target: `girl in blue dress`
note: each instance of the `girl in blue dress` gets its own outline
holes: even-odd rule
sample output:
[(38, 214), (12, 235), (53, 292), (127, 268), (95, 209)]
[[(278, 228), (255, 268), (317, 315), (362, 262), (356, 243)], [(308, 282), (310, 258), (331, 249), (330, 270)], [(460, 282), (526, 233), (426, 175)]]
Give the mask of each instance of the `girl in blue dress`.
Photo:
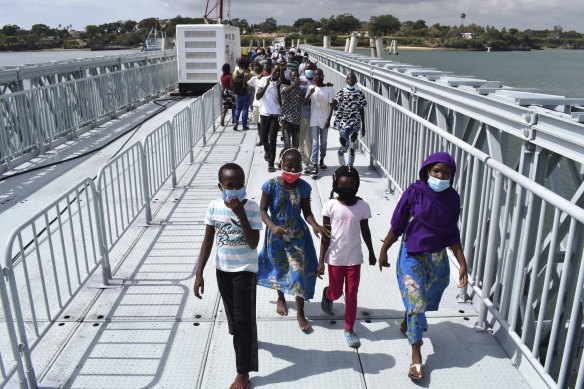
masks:
[[(286, 316), (287, 310), (284, 293), (295, 296), (297, 308), (297, 319), (301, 330), (306, 331), (311, 327), (304, 315), (304, 301), (313, 297), (315, 288), (318, 260), (307, 223), (311, 225), (316, 236), (320, 239), (320, 234), (330, 236), (330, 232), (316, 222), (311, 210), (310, 203), (311, 186), (300, 178), (302, 171), (302, 158), (298, 149), (286, 149), (281, 156), (282, 175), (268, 180), (262, 187), (262, 195), (260, 205), (262, 220), (266, 225), (264, 244), (258, 258), (257, 285), (277, 289), (278, 297), (276, 310), (279, 315)], [(300, 213), (304, 214), (304, 221)]]

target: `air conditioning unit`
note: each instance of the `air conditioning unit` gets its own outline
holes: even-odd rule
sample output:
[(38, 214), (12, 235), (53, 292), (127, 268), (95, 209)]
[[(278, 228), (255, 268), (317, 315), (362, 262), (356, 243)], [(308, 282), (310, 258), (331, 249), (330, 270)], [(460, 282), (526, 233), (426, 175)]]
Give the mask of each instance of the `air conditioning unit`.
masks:
[(179, 93), (184, 94), (194, 93), (198, 94), (203, 93), (219, 83), (222, 73), (222, 66), (226, 63), (230, 63), (232, 73), (235, 67), (235, 60), (241, 56), (240, 32), (238, 27), (220, 24), (194, 24), (190, 25), (176, 25), (176, 43), (178, 63), (178, 75)]

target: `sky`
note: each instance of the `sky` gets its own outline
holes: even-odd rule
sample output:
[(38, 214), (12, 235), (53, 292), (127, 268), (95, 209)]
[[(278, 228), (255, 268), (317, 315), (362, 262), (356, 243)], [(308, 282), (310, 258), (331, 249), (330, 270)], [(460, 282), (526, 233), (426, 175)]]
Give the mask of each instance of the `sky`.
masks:
[[(249, 23), (259, 23), (272, 16), (281, 24), (292, 24), (297, 18), (310, 17), (314, 19), (348, 13), (364, 21), (375, 15), (391, 14), (401, 21), (423, 19), (428, 26), (438, 23), (442, 25), (459, 25), (461, 12), (467, 14), (463, 24), (477, 23), (477, 25), (524, 29), (552, 29), (556, 25), (562, 26), (564, 31), (575, 30), (584, 33), (582, 0), (388, 0), (384, 1), (366, 0), (340, 0), (315, 2), (314, 0), (275, 0), (268, 2), (225, 0), (225, 8), (229, 7), (232, 18), (247, 19)], [(86, 25), (93, 24), (97, 25), (118, 20), (139, 20), (150, 17), (165, 19), (177, 16), (202, 17), (206, 6), (206, 0), (178, 0), (172, 1), (154, 0), (0, 0), (0, 26), (7, 24), (15, 24), (27, 30), (34, 24), (41, 23), (52, 27), (72, 25), (74, 30), (83, 30)]]

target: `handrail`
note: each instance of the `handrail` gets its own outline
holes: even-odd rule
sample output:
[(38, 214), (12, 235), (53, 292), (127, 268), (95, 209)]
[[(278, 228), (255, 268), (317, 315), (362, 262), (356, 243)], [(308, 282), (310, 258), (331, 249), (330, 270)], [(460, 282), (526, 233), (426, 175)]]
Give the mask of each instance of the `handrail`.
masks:
[[(367, 133), (361, 144), (370, 154), (372, 165), (381, 168), (388, 177), (389, 186), (401, 191), (417, 179), (419, 166), (430, 153), (447, 150), (458, 164), (455, 186), (461, 197), (461, 236), (468, 264), (470, 288), (469, 293), (474, 296), (479, 309), (478, 328), (487, 329), (493, 318), (498, 321), (502, 330), (496, 333), (498, 340), (509, 339), (517, 348), (505, 350), (511, 355), (519, 351), (542, 382), (551, 387), (564, 387), (570, 379), (570, 367), (579, 360), (572, 359), (574, 342), (581, 332), (582, 284), (584, 277), (584, 255), (581, 250), (584, 239), (584, 209), (517, 172), (448, 132), (363, 85), (358, 86), (367, 98), (366, 119)], [(346, 76), (327, 66), (319, 65), (324, 71), (326, 82), (344, 86)], [(548, 345), (543, 342), (544, 321), (551, 321), (552, 325)], [(538, 355), (540, 347), (547, 347), (546, 361)], [(550, 282), (552, 273), (560, 275), (560, 284)], [(557, 267), (557, 255), (562, 255), (563, 268)], [(550, 209), (554, 214), (553, 226), (549, 225)], [(551, 314), (545, 308), (556, 300)], [(575, 266), (580, 267), (576, 272), (570, 270)], [(547, 255), (547, 262), (539, 261)]]
[[(32, 217), (25, 221), (11, 233), (4, 256), (4, 274), (7, 278), (9, 293), (5, 289), (4, 280), (0, 281), (0, 300), (7, 325), (9, 342), (16, 363), (6, 370), (0, 355), (0, 388), (17, 372), (21, 388), (36, 388), (36, 377), (30, 354), (100, 265), (103, 284), (107, 286), (112, 277), (108, 254), (143, 211), (148, 224), (151, 220), (150, 203), (154, 194), (159, 190), (170, 175), (175, 175), (178, 166), (189, 153), (183, 145), (194, 145), (201, 140), (205, 142), (205, 132), (213, 125), (216, 118), (209, 114), (202, 118), (197, 129), (193, 128), (199, 113), (202, 117), (205, 111), (216, 112), (220, 87), (217, 85), (176, 115), (179, 119), (166, 122), (143, 140), (137, 142), (100, 168), (95, 182), (87, 178), (52, 202)], [(181, 150), (178, 157), (169, 159), (170, 163), (163, 179), (150, 183), (148, 171), (157, 168), (155, 161), (147, 162), (148, 151), (170, 155), (177, 149)], [(155, 134), (163, 133), (166, 140), (161, 148), (148, 140)], [(24, 325), (26, 321), (33, 321), (32, 329)], [(49, 324), (41, 328), (40, 322)], [(30, 274), (39, 275), (33, 279)]]
[(146, 99), (163, 91), (176, 84), (177, 76), (176, 62), (171, 61), (116, 71), (105, 74), (68, 81), (4, 95), (0, 95), (0, 168), (9, 169), (38, 155), (69, 138), (74, 137), (96, 125), (98, 121), (105, 119), (123, 110), (131, 108)]

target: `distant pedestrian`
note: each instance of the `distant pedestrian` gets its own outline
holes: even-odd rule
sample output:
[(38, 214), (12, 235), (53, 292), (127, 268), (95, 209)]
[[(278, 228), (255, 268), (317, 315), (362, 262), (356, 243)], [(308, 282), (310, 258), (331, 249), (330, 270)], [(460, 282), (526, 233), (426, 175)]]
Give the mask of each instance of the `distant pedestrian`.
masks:
[(258, 85), (260, 80), (263, 76), (263, 68), (260, 64), (256, 63), (254, 66), (254, 72), (257, 74), (249, 80), (248, 83), (252, 90), (253, 99), (252, 106), (252, 121), (257, 124), (258, 140), (256, 146), (262, 146), (261, 140), (260, 121), (260, 100), (256, 96), (259, 89)]
[(348, 166), (353, 166), (360, 128), (362, 137), (365, 136), (365, 117), (364, 108), (368, 105), (363, 92), (356, 88), (357, 79), (354, 73), (350, 73), (346, 78), (346, 86), (337, 92), (333, 105), (336, 110), (334, 128), (338, 130), (339, 132), (341, 146), (338, 152), (339, 155), (343, 155), (348, 149), (349, 153)]
[(268, 172), (275, 172), (275, 166), (277, 134), (279, 125), (278, 120), (281, 110), (278, 91), (280, 87), (280, 82), (279, 78), (280, 70), (276, 65), (272, 71), (271, 76), (262, 78), (257, 85), (259, 89), (255, 96), (260, 100), (260, 117), (261, 141), (264, 147), (264, 158), (268, 163)]
[(300, 87), (300, 79), (297, 71), (292, 71), (290, 74), (290, 80), (289, 85), (282, 84), (280, 88), (281, 111), (280, 118), (283, 128), (284, 145), (283, 150), (286, 150), (292, 148), (298, 149), (299, 143), (299, 135), (301, 116), (301, 110), (304, 100), (305, 94)]
[[(312, 148), (312, 138), (310, 130), (310, 118), (311, 106), (309, 101), (301, 106), (301, 121), (299, 133), (299, 144), (298, 148), (301, 153), (305, 167), (304, 173), (309, 173), (311, 152)], [(316, 67), (313, 63), (308, 63), (306, 67), (306, 71), (304, 76), (300, 76), (300, 87), (304, 94), (308, 93), (308, 88), (314, 83), (314, 71)]]
[(259, 240), (259, 230), (263, 229), (258, 203), (246, 198), (245, 175), (243, 169), (235, 163), (227, 163), (219, 169), (219, 188), (222, 192), (222, 197), (214, 200), (209, 204), (205, 218), (206, 230), (200, 251), (194, 286), (194, 294), (201, 300), (205, 288), (203, 272), (213, 247), (213, 238), (217, 239), (216, 258), (216, 278), (227, 318), (229, 333), (233, 335), (233, 344), (235, 352), (237, 375), (231, 387), (246, 388), (250, 386), (249, 371), (258, 371), (258, 348), (256, 318), (256, 273), (258, 269), (257, 247)]
[(328, 86), (323, 83), (324, 75), (321, 69), (314, 70), (314, 84), (309, 87), (304, 103), (310, 102), (311, 106), (310, 126), (312, 141), (311, 162), (310, 175), (317, 176), (319, 168), (326, 171), (327, 165), (323, 162), (326, 155), (328, 131), (333, 111), (332, 106), (334, 95), (333, 88)]
[(246, 60), (238, 57), (237, 62), (239, 69), (233, 73), (233, 88), (236, 98), (236, 107), (234, 119), (234, 125), (233, 130), (238, 131), (239, 119), (240, 113), (243, 127), (242, 130), (248, 130), (248, 114), (251, 94), (251, 90), (247, 82), (253, 77), (250, 72)]
[(225, 126), (224, 120), (228, 110), (232, 110), (232, 121), (235, 116), (235, 95), (233, 91), (233, 80), (231, 72), (229, 63), (225, 63), (222, 68), (223, 75), (221, 77), (222, 94), (221, 95), (222, 99), (221, 126)]
[(460, 209), (460, 196), (452, 186), (456, 171), (455, 161), (448, 153), (440, 152), (431, 155), (424, 161), (419, 172), (419, 179), (404, 191), (394, 211), (391, 221), (391, 227), (384, 241), (379, 256), (379, 269), (389, 266), (387, 254), (388, 249), (403, 235), (402, 241), (397, 261), (397, 279), (403, 302), (406, 310), (404, 319), (401, 324), (401, 331), (408, 339), (412, 352), (412, 361), (408, 374), (411, 379), (418, 380), (424, 377), (421, 353), (422, 335), (428, 328), (425, 312), (437, 310), (443, 293), (450, 281), (449, 259), (445, 249), (449, 246), (459, 264), (458, 287), (463, 288), (467, 283), (467, 266), (461, 243), (458, 224)]

